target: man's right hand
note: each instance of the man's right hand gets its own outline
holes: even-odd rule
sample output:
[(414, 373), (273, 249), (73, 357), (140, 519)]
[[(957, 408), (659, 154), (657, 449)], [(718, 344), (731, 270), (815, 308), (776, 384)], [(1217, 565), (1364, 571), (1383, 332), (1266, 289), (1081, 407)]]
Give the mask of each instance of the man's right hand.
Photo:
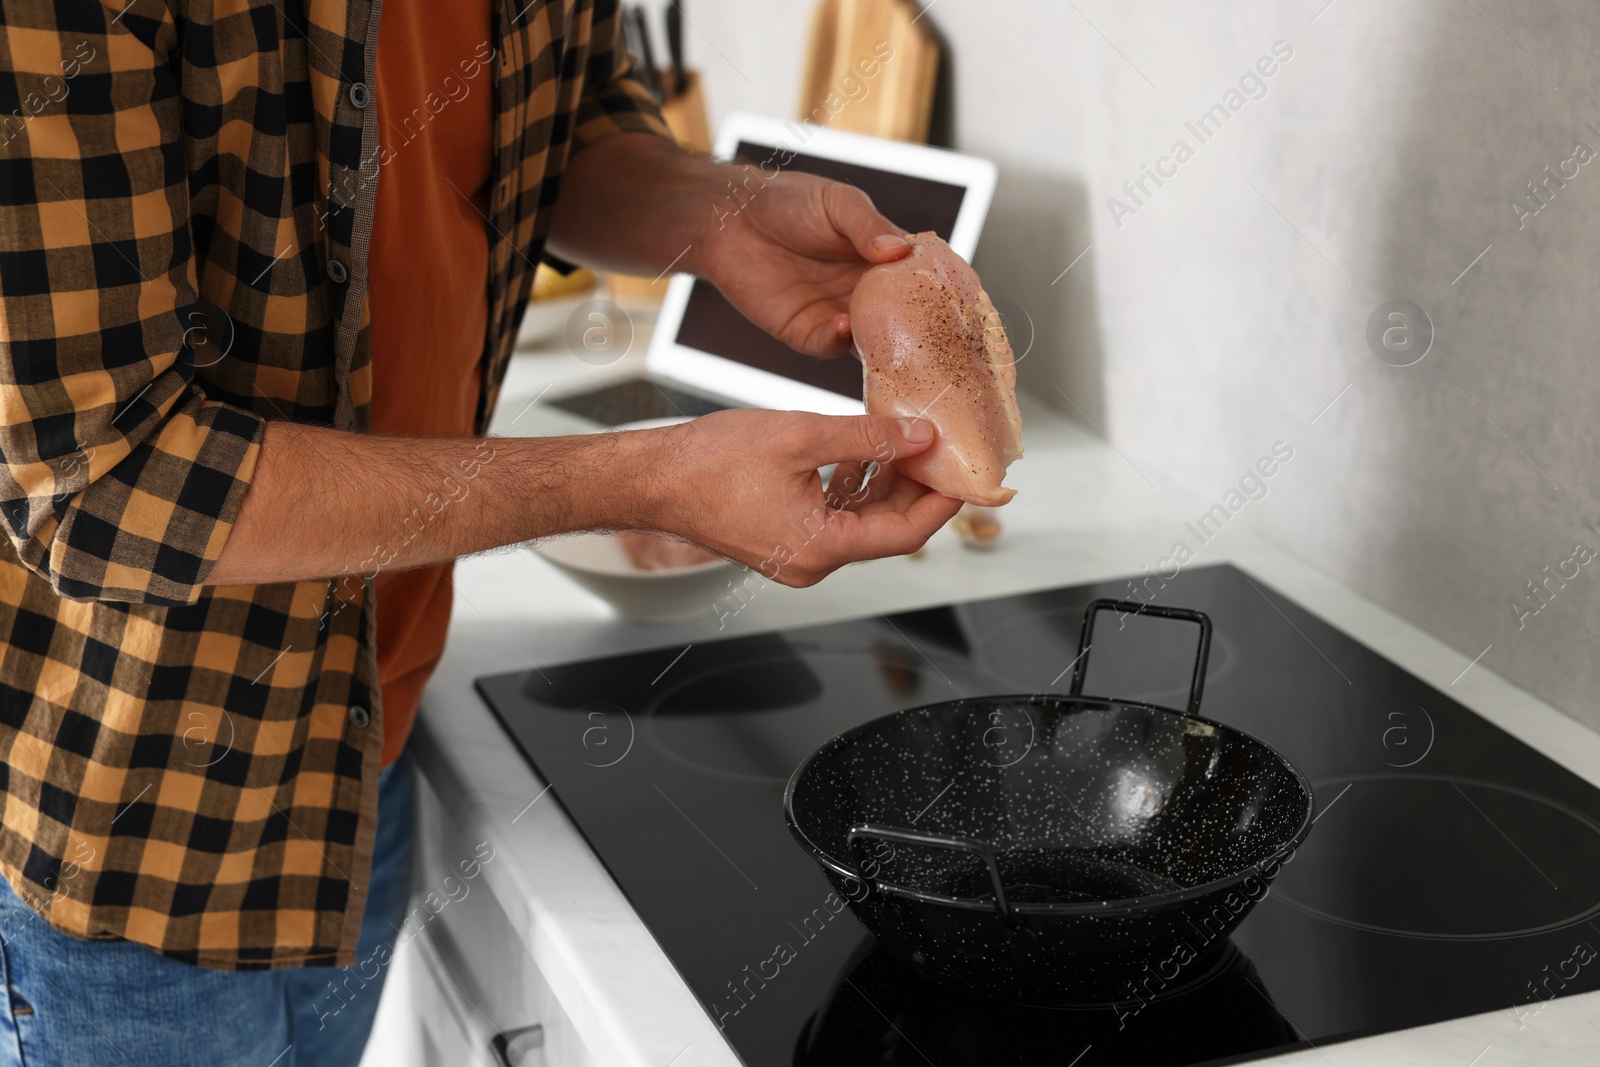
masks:
[[(769, 580), (796, 587), (810, 586), (847, 563), (916, 551), (958, 511), (960, 504), (896, 473), (890, 461), (922, 453), (934, 442), (934, 426), (926, 420), (867, 416), (833, 417), (799, 412), (730, 409), (671, 428), (640, 433), (655, 438), (641, 453), (654, 470), (642, 484), (647, 485), (644, 525), (681, 537), (758, 571)], [(833, 484), (826, 493), (817, 468), (839, 463)], [(861, 485), (867, 465), (879, 464), (868, 485)]]

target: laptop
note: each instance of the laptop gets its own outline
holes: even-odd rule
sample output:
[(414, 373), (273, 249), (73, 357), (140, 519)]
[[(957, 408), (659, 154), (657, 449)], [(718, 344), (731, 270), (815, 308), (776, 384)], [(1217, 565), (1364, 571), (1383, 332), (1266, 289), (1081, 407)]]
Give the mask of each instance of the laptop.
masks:
[[(602, 427), (647, 420), (702, 415), (731, 406), (814, 411), (823, 414), (862, 414), (862, 368), (855, 358), (819, 359), (797, 352), (748, 321), (709, 283), (680, 273), (671, 279), (646, 353), (644, 375), (543, 398), (540, 403)], [(746, 112), (734, 112), (720, 126), (714, 148), (715, 158), (750, 163), (755, 176), (776, 166), (850, 183), (866, 192), (883, 214), (909, 232), (936, 231), (962, 257), (971, 260), (993, 195), (997, 170), (991, 161), (935, 148), (884, 139)]]

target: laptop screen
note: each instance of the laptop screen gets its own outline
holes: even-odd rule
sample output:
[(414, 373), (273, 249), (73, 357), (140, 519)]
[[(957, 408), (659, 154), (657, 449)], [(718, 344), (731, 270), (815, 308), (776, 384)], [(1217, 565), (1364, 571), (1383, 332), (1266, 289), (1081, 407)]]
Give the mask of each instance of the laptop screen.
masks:
[[(825, 361), (797, 352), (748, 321), (709, 282), (695, 280), (675, 339), (679, 344), (853, 398), (862, 395), (861, 365), (849, 355)], [(852, 184), (866, 193), (882, 213), (910, 233), (932, 231), (948, 241), (962, 203), (966, 187), (795, 152), (785, 168)], [(773, 159), (778, 149), (741, 140), (736, 151), (736, 159), (756, 166)]]

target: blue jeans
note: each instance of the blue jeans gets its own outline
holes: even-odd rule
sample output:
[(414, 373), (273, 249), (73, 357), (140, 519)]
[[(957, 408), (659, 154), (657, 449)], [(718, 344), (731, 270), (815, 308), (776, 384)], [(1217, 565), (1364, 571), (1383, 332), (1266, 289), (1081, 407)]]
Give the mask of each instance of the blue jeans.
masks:
[(27, 1067), (80, 1067), (91, 1064), (136, 1067), (357, 1067), (369, 1034), (388, 966), (371, 977), (376, 952), (386, 964), (408, 904), (415, 819), (415, 772), (405, 755), (380, 776), (379, 820), (367, 904), (354, 968), (315, 967), (255, 972), (214, 971), (168, 959), (127, 941), (83, 941), (54, 930), (0, 878), (0, 978), (9, 996), (9, 1010), (0, 1010), (0, 1064)]

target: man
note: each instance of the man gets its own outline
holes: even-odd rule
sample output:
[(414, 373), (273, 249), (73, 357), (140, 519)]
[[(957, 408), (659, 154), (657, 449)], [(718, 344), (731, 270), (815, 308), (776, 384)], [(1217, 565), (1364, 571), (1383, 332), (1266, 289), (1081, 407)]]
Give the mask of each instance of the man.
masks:
[(556, 439), (483, 439), (540, 254), (651, 275), (672, 265), (708, 277), (753, 321), (817, 357), (847, 349), (849, 295), (864, 269), (907, 252), (901, 232), (853, 188), (782, 174), (733, 214), (726, 206), (728, 171), (677, 151), (619, 49), (616, 0), (173, 0), (0, 0), (0, 468), (0, 793), (0, 959), (10, 1012), (0, 1011), (0, 1059), (31, 1064), (351, 1064), (360, 1056), (407, 891), (410, 788), (403, 748), (420, 689), (443, 647), (451, 558), (532, 538), (588, 528), (665, 530), (752, 566), (771, 559), (798, 522), (827, 507), (824, 531), (784, 556), (776, 580), (806, 586), (844, 563), (918, 548), (959, 505), (886, 471), (852, 499), (825, 501), (816, 469), (917, 453), (932, 439), (926, 422), (736, 410), (661, 431)]

